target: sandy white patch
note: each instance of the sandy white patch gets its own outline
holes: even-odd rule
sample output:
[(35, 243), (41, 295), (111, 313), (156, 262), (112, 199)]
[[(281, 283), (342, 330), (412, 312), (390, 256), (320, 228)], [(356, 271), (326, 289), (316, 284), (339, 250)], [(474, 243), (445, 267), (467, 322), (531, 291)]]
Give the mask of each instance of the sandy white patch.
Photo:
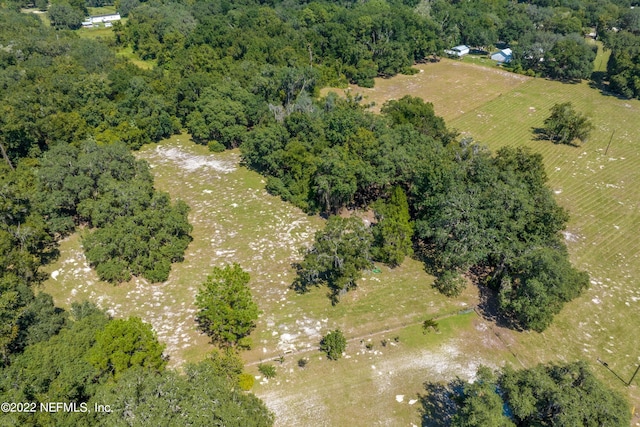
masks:
[(197, 155), (189, 153), (177, 147), (168, 147), (158, 146), (155, 151), (159, 155), (178, 164), (182, 168), (190, 172), (203, 168), (210, 169), (223, 173), (228, 173), (233, 172), (235, 168), (232, 163), (213, 159), (209, 156)]

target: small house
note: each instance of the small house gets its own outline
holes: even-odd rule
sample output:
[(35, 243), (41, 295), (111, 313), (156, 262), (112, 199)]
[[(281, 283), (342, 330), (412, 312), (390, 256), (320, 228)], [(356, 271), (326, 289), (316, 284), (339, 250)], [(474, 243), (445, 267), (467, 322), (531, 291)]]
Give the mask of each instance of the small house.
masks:
[(499, 63), (508, 63), (512, 60), (513, 56), (513, 52), (510, 48), (506, 48), (499, 51), (491, 55), (491, 59), (498, 62)]
[(114, 13), (116, 14), (99, 15), (90, 17), (89, 20), (91, 23), (96, 24), (111, 22), (120, 20), (121, 18), (120, 14), (118, 13)]
[(464, 45), (460, 45), (444, 51), (449, 55), (461, 57), (467, 54), (469, 54), (470, 50), (469, 46)]

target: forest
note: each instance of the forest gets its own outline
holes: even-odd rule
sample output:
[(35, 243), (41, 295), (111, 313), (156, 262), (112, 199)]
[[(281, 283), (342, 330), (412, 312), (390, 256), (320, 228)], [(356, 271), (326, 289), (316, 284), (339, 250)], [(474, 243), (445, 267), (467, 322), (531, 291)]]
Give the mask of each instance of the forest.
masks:
[[(423, 99), (408, 96), (385, 103), (379, 115), (369, 112), (359, 97), (318, 96), (322, 86), (374, 85), (374, 78), (414, 73), (413, 63), (438, 59), (446, 48), (463, 43), (486, 52), (494, 46), (511, 46), (515, 54), (508, 71), (564, 81), (591, 79), (600, 90), (640, 99), (640, 9), (628, 0), (541, 1), (519, 2), (475, 0), (469, 2), (400, 0), (342, 1), (116, 1), (115, 8), (128, 20), (114, 23), (112, 39), (81, 38), (76, 30), (95, 2), (57, 0), (47, 4), (5, 1), (0, 6), (0, 307), (1, 394), (7, 401), (62, 400), (113, 402), (114, 407), (134, 407), (117, 415), (122, 422), (135, 415), (152, 423), (164, 415), (195, 417), (212, 392), (222, 403), (208, 407), (212, 418), (248, 425), (271, 425), (272, 416), (258, 399), (239, 390), (242, 364), (229, 348), (185, 369), (186, 376), (166, 369), (161, 346), (150, 327), (135, 318), (114, 320), (93, 304), (76, 304), (69, 312), (54, 306), (52, 297), (36, 290), (44, 278), (38, 267), (56, 259), (58, 242), (73, 232), (80, 232), (86, 257), (101, 279), (117, 284), (137, 275), (155, 283), (167, 280), (173, 263), (182, 261), (191, 238), (187, 204), (154, 189), (153, 177), (146, 162), (136, 160), (130, 151), (186, 130), (194, 140), (214, 151), (239, 148), (244, 164), (265, 176), (267, 190), (307, 212), (328, 217), (327, 226), (316, 234), (314, 245), (302, 252), (293, 289), (302, 293), (315, 286), (328, 286), (333, 305), (357, 285), (363, 271), (377, 261), (396, 267), (409, 255), (422, 261), (441, 293), (456, 297), (470, 281), (488, 291), (496, 298), (501, 316), (513, 329), (544, 331), (566, 303), (577, 297), (589, 284), (589, 276), (571, 265), (561, 233), (570, 215), (555, 202), (540, 156), (525, 149), (504, 148), (494, 153), (450, 128)], [(593, 31), (611, 53), (605, 75), (592, 75), (594, 51), (583, 36)], [(42, 414), (20, 414), (14, 422), (25, 425), (77, 425), (75, 415), (59, 414), (47, 421)], [(335, 215), (346, 209), (373, 212), (373, 226)], [(125, 47), (156, 66), (146, 71), (116, 53)], [(48, 11), (51, 26), (19, 10), (29, 5)], [(163, 392), (175, 396), (182, 410), (164, 408)], [(85, 414), (87, 423), (102, 425), (96, 414)], [(505, 388), (513, 373), (505, 372), (500, 380)]]

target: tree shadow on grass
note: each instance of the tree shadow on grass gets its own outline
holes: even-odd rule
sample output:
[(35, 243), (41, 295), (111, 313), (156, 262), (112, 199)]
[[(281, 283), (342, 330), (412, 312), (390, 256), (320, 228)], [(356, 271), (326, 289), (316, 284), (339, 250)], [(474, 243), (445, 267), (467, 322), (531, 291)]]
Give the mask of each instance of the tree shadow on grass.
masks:
[(561, 142), (557, 139), (555, 139), (549, 136), (544, 128), (536, 127), (532, 127), (531, 130), (534, 136), (534, 141), (547, 141), (551, 142), (556, 145), (566, 145), (574, 147), (580, 147), (580, 145), (572, 142)]
[(459, 378), (446, 384), (429, 382), (423, 383), (426, 393), (418, 395), (421, 405), (420, 411), (421, 417), (421, 427), (440, 427), (450, 425), (452, 418), (457, 411), (458, 407), (455, 400), (461, 395), (462, 391), (463, 383)]
[(498, 297), (498, 293), (496, 291), (485, 285), (478, 285), (480, 300), (477, 306), (476, 312), (484, 319), (493, 323), (497, 326), (507, 328), (512, 330), (521, 331), (522, 329), (519, 325), (510, 318), (504, 315), (504, 314), (500, 309)]
[(545, 128), (537, 127), (533, 127), (532, 126), (531, 131), (534, 136), (534, 140), (539, 141), (548, 141), (550, 140), (544, 129)]
[(632, 98), (610, 91), (608, 82), (606, 81), (606, 77), (607, 73), (603, 71), (594, 71), (592, 74), (588, 84), (590, 88), (594, 89), (599, 91), (601, 95), (605, 96), (614, 97), (620, 100), (628, 100)]

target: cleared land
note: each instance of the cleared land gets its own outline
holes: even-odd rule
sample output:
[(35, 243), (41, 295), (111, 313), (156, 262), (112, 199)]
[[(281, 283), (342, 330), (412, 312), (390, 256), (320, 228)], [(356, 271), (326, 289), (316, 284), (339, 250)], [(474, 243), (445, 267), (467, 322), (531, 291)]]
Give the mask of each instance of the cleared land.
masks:
[[(550, 183), (560, 204), (569, 210), (571, 218), (565, 235), (574, 263), (591, 274), (591, 287), (583, 296), (566, 307), (549, 330), (542, 334), (516, 334), (518, 352), (523, 354), (528, 364), (546, 360), (584, 358), (592, 362), (603, 378), (620, 385), (613, 375), (596, 363), (598, 357), (607, 362), (611, 368), (626, 380), (630, 379), (640, 359), (639, 348), (634, 338), (640, 325), (640, 240), (638, 236), (640, 221), (640, 148), (637, 137), (640, 133), (640, 102), (603, 95), (586, 84), (571, 85), (535, 79), (451, 122), (452, 126), (495, 149), (505, 145), (526, 146), (543, 155)], [(592, 117), (595, 128), (588, 142), (579, 147), (563, 146), (535, 139), (531, 129), (542, 126), (552, 104), (571, 100), (578, 110)], [(640, 402), (640, 393), (636, 384), (627, 389), (637, 406)], [(605, 151), (610, 140), (611, 145), (606, 156)]]
[[(406, 95), (418, 96), (433, 104), (436, 114), (443, 117), (448, 121), (464, 114), (484, 104), (488, 101), (497, 98), (531, 79), (532, 78), (505, 71), (496, 66), (485, 67), (454, 60), (444, 59), (437, 63), (418, 64), (414, 67), (420, 71), (413, 75), (400, 75), (387, 79), (375, 79), (375, 88), (364, 88), (351, 84), (347, 90), (354, 94), (361, 94), (364, 98), (364, 103), (374, 103), (372, 111), (378, 112), (385, 101), (400, 98)], [(322, 94), (326, 94), (331, 91), (343, 94), (346, 89), (323, 89)]]
[[(376, 89), (357, 89), (368, 101), (383, 102), (385, 96), (396, 99), (406, 95), (420, 96), (434, 103), (435, 111), (446, 118), (449, 126), (495, 150), (507, 145), (528, 147), (543, 155), (551, 186), (560, 204), (569, 210), (571, 217), (565, 236), (573, 263), (591, 274), (591, 288), (580, 298), (567, 305), (551, 327), (544, 334), (503, 331), (502, 336), (528, 367), (546, 361), (586, 359), (601, 378), (631, 398), (633, 407), (640, 407), (640, 392), (637, 379), (629, 388), (598, 362), (598, 358), (608, 363), (609, 367), (627, 382), (640, 362), (640, 355), (635, 337), (640, 323), (640, 240), (638, 234), (640, 226), (640, 147), (637, 142), (640, 131), (640, 102), (611, 96), (591, 87), (587, 83), (567, 84), (541, 79), (526, 78), (506, 89), (499, 69), (443, 59), (440, 63), (420, 65), (421, 74), (376, 80)], [(579, 147), (559, 145), (535, 139), (533, 130), (542, 126), (554, 103), (572, 101), (576, 109), (592, 117), (595, 128), (588, 142)], [(608, 55), (600, 47), (595, 63), (596, 71), (602, 71)], [(491, 80), (487, 87), (477, 84), (484, 79)], [(465, 88), (467, 95), (456, 93), (459, 87)], [(610, 140), (612, 144), (605, 156), (605, 150)], [(633, 423), (640, 426), (640, 420), (636, 416)]]
[[(477, 300), (476, 290), (470, 288), (460, 299), (450, 300), (438, 294), (431, 288), (432, 278), (425, 274), (421, 264), (410, 260), (394, 271), (380, 265), (381, 273), (367, 272), (356, 291), (346, 295), (337, 307), (332, 307), (324, 289), (316, 289), (305, 295), (298, 295), (287, 288), (295, 276), (291, 262), (299, 260), (298, 248), (310, 244), (315, 230), (322, 226), (323, 219), (309, 216), (265, 192), (263, 177), (238, 165), (238, 152), (211, 154), (204, 147), (193, 144), (183, 135), (159, 144), (144, 147), (138, 154), (152, 165), (157, 187), (191, 205), (190, 220), (194, 226), (193, 237), (183, 263), (175, 264), (168, 282), (153, 285), (140, 278), (117, 286), (99, 281), (84, 259), (78, 233), (61, 243), (61, 258), (46, 269), (52, 276), (45, 284), (45, 290), (53, 295), (57, 303), (66, 307), (73, 301), (88, 299), (97, 302), (116, 316), (138, 316), (152, 324), (166, 346), (173, 366), (202, 359), (212, 348), (195, 328), (193, 300), (198, 286), (214, 266), (237, 261), (250, 273), (252, 292), (263, 314), (253, 335), (254, 349), (242, 354), (250, 372), (258, 375), (257, 364), (263, 360), (277, 364), (278, 375), (275, 380), (257, 385), (255, 390), (278, 415), (279, 425), (310, 425), (320, 418), (328, 425), (339, 425), (344, 416), (356, 420), (358, 408), (377, 408), (353, 425), (371, 425), (378, 421), (389, 424), (419, 424), (419, 403), (409, 404), (421, 390), (423, 381), (472, 376), (480, 363), (498, 366), (507, 360), (517, 363), (494, 333), (492, 327), (474, 313), (457, 314), (474, 306)], [(335, 328), (341, 328), (350, 340), (345, 358), (337, 362), (328, 361), (317, 351), (320, 337)], [(441, 334), (423, 335), (419, 325), (426, 317), (441, 317)], [(297, 360), (302, 356), (311, 358), (310, 366), (303, 370), (297, 367)], [(284, 365), (272, 361), (280, 355), (285, 355)], [(367, 341), (374, 344), (373, 351), (365, 350)], [(399, 394), (407, 396), (402, 403), (395, 400)], [(390, 341), (385, 348), (380, 342), (384, 339)]]
[[(196, 289), (213, 266), (236, 261), (252, 274), (251, 288), (263, 313), (253, 337), (256, 348), (244, 355), (249, 371), (258, 375), (256, 364), (262, 360), (275, 364), (279, 375), (266, 383), (261, 377), (254, 390), (278, 416), (278, 425), (343, 425), (345, 420), (354, 425), (419, 425), (419, 402), (415, 402), (424, 382), (471, 376), (480, 362), (494, 367), (504, 363), (532, 365), (542, 361), (587, 359), (599, 376), (630, 397), (634, 406), (640, 406), (638, 386), (626, 387), (595, 360), (599, 357), (627, 381), (640, 357), (635, 339), (640, 321), (640, 289), (636, 281), (640, 274), (640, 242), (637, 237), (640, 220), (640, 151), (636, 135), (640, 135), (640, 102), (606, 96), (584, 84), (569, 85), (505, 74), (500, 70), (445, 60), (437, 64), (423, 64), (424, 73), (377, 81), (379, 96), (398, 98), (406, 94), (419, 95), (434, 103), (437, 113), (449, 118), (449, 125), (495, 148), (510, 144), (528, 146), (544, 155), (550, 182), (560, 203), (571, 211), (571, 221), (565, 236), (574, 262), (592, 275), (592, 288), (566, 307), (546, 333), (522, 333), (501, 329), (472, 313), (450, 316), (440, 321), (441, 334), (423, 335), (418, 323), (426, 318), (454, 314), (478, 301), (472, 288), (461, 299), (447, 300), (430, 289), (431, 279), (414, 260), (393, 271), (383, 267), (380, 274), (367, 273), (356, 291), (347, 295), (337, 307), (331, 307), (322, 288), (300, 296), (287, 289), (294, 275), (290, 263), (298, 259), (297, 247), (309, 244), (322, 222), (265, 193), (262, 177), (239, 166), (236, 151), (213, 155), (181, 136), (141, 150), (138, 157), (147, 159), (153, 167), (158, 188), (186, 201), (192, 208), (190, 219), (194, 226), (193, 238), (184, 263), (175, 265), (167, 283), (150, 285), (140, 279), (116, 287), (99, 281), (83, 261), (77, 235), (62, 244), (62, 258), (47, 271), (58, 274), (44, 287), (63, 305), (89, 297), (120, 316), (137, 315), (152, 323), (165, 343), (174, 364), (201, 359), (211, 347), (195, 329), (192, 305)], [(532, 128), (540, 126), (553, 103), (571, 100), (579, 110), (593, 116), (596, 128), (589, 142), (582, 147), (561, 146), (533, 139)], [(316, 350), (321, 335), (339, 326), (350, 339), (345, 358), (335, 362), (328, 361)], [(310, 358), (308, 368), (298, 369), (296, 361), (303, 356)], [(606, 157), (604, 151), (614, 128), (616, 132)], [(286, 357), (282, 365), (272, 360), (282, 353)], [(384, 84), (394, 88), (381, 95)], [(375, 347), (367, 351), (368, 339)]]

